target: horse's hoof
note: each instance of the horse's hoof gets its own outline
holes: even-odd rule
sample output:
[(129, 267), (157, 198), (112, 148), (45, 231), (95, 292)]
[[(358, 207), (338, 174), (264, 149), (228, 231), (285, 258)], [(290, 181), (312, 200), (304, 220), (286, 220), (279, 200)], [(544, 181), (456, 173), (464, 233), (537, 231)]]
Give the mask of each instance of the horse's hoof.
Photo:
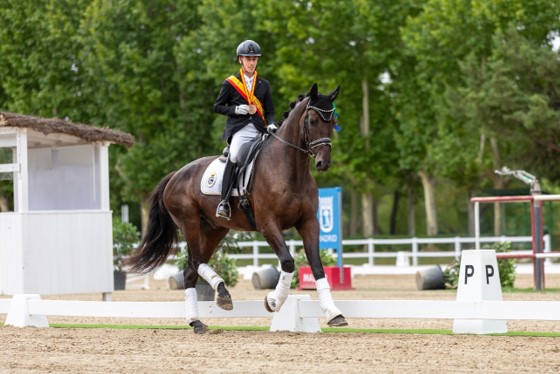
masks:
[(344, 317), (343, 315), (337, 315), (339, 316), (335, 317), (329, 321), (328, 322), (328, 326), (333, 327), (338, 327), (347, 326), (348, 324), (348, 323)]
[(233, 305), (232, 301), (231, 296), (220, 296), (218, 295), (216, 299), (216, 302), (217, 306), (224, 310), (231, 310), (233, 309)]
[(264, 301), (265, 309), (269, 312), (274, 312), (274, 310), (270, 307), (268, 303), (267, 296), (265, 296)]
[(208, 326), (203, 323), (199, 320), (195, 321), (189, 324), (193, 327), (194, 334), (206, 334), (204, 333), (208, 332)]

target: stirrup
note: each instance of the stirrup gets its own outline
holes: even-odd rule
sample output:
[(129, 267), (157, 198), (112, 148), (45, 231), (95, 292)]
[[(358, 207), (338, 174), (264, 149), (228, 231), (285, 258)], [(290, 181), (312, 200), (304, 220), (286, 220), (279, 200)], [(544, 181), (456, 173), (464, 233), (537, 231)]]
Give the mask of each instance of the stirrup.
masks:
[(231, 218), (231, 208), (229, 202), (228, 202), (224, 200), (220, 202), (217, 208), (216, 213), (216, 217), (219, 218), (225, 219), (229, 221)]

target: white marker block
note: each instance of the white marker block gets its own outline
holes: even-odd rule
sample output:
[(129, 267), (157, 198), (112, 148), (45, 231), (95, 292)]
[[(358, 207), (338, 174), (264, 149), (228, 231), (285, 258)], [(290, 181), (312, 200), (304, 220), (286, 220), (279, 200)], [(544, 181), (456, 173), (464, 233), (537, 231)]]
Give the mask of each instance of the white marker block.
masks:
[[(494, 250), (464, 250), (462, 252), (457, 294), (457, 301), (502, 301), (502, 293), (499, 273), (497, 263), (496, 254)], [(453, 333), (476, 334), (504, 333), (507, 332), (507, 325), (505, 320), (499, 320), (455, 319), (453, 326)]]
[(15, 294), (12, 298), (5, 323), (6, 326), (23, 327), (49, 327), (47, 317), (43, 315), (30, 315), (28, 305), (28, 300), (40, 300), (40, 295), (36, 294)]
[(290, 295), (282, 306), (280, 311), (275, 313), (271, 324), (270, 331), (280, 331), (301, 332), (316, 333), (321, 332), (320, 324), (317, 318), (303, 318), (300, 316), (298, 304), (299, 300), (311, 300), (310, 295)]

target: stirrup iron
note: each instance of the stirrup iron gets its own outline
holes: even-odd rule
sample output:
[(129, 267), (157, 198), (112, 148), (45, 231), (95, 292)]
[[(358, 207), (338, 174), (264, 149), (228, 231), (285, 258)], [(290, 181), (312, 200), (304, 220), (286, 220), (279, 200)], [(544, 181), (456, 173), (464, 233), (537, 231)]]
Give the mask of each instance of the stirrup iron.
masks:
[(218, 206), (216, 212), (216, 217), (219, 218), (225, 219), (229, 221), (231, 218), (231, 207), (228, 201), (221, 201)]

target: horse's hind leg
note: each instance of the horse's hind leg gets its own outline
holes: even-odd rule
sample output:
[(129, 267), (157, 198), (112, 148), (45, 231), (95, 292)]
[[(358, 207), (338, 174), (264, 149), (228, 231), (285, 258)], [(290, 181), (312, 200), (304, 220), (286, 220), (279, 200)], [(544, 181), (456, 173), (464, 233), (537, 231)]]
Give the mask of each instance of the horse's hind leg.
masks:
[(195, 333), (202, 334), (208, 331), (208, 327), (200, 321), (199, 317), (197, 295), (195, 286), (199, 275), (209, 282), (218, 293), (217, 304), (224, 309), (232, 309), (231, 297), (222, 280), (207, 264), (217, 246), (229, 230), (222, 228), (213, 228), (199, 218), (190, 220), (181, 224), (188, 246), (188, 265), (184, 271), (185, 291), (186, 317), (187, 323), (193, 327)]
[(219, 307), (225, 310), (233, 310), (233, 305), (231, 296), (225, 285), (224, 280), (209, 266), (207, 264), (221, 240), (225, 237), (229, 230), (221, 227), (213, 227), (209, 224), (203, 221), (201, 224), (200, 247), (203, 253), (210, 253), (210, 256), (202, 263), (197, 267), (198, 274), (211, 284), (215, 291), (217, 292), (216, 303)]
[(221, 308), (225, 310), (231, 310), (233, 307), (231, 296), (225, 285), (224, 280), (207, 264), (212, 256), (217, 246), (227, 233), (229, 229), (218, 227), (213, 227), (202, 219), (197, 226), (199, 230), (188, 229), (185, 233), (189, 248), (189, 266), (193, 272), (192, 279), (187, 277), (185, 273), (185, 286), (190, 285), (194, 287), (198, 274), (209, 283), (217, 293), (216, 303)]

